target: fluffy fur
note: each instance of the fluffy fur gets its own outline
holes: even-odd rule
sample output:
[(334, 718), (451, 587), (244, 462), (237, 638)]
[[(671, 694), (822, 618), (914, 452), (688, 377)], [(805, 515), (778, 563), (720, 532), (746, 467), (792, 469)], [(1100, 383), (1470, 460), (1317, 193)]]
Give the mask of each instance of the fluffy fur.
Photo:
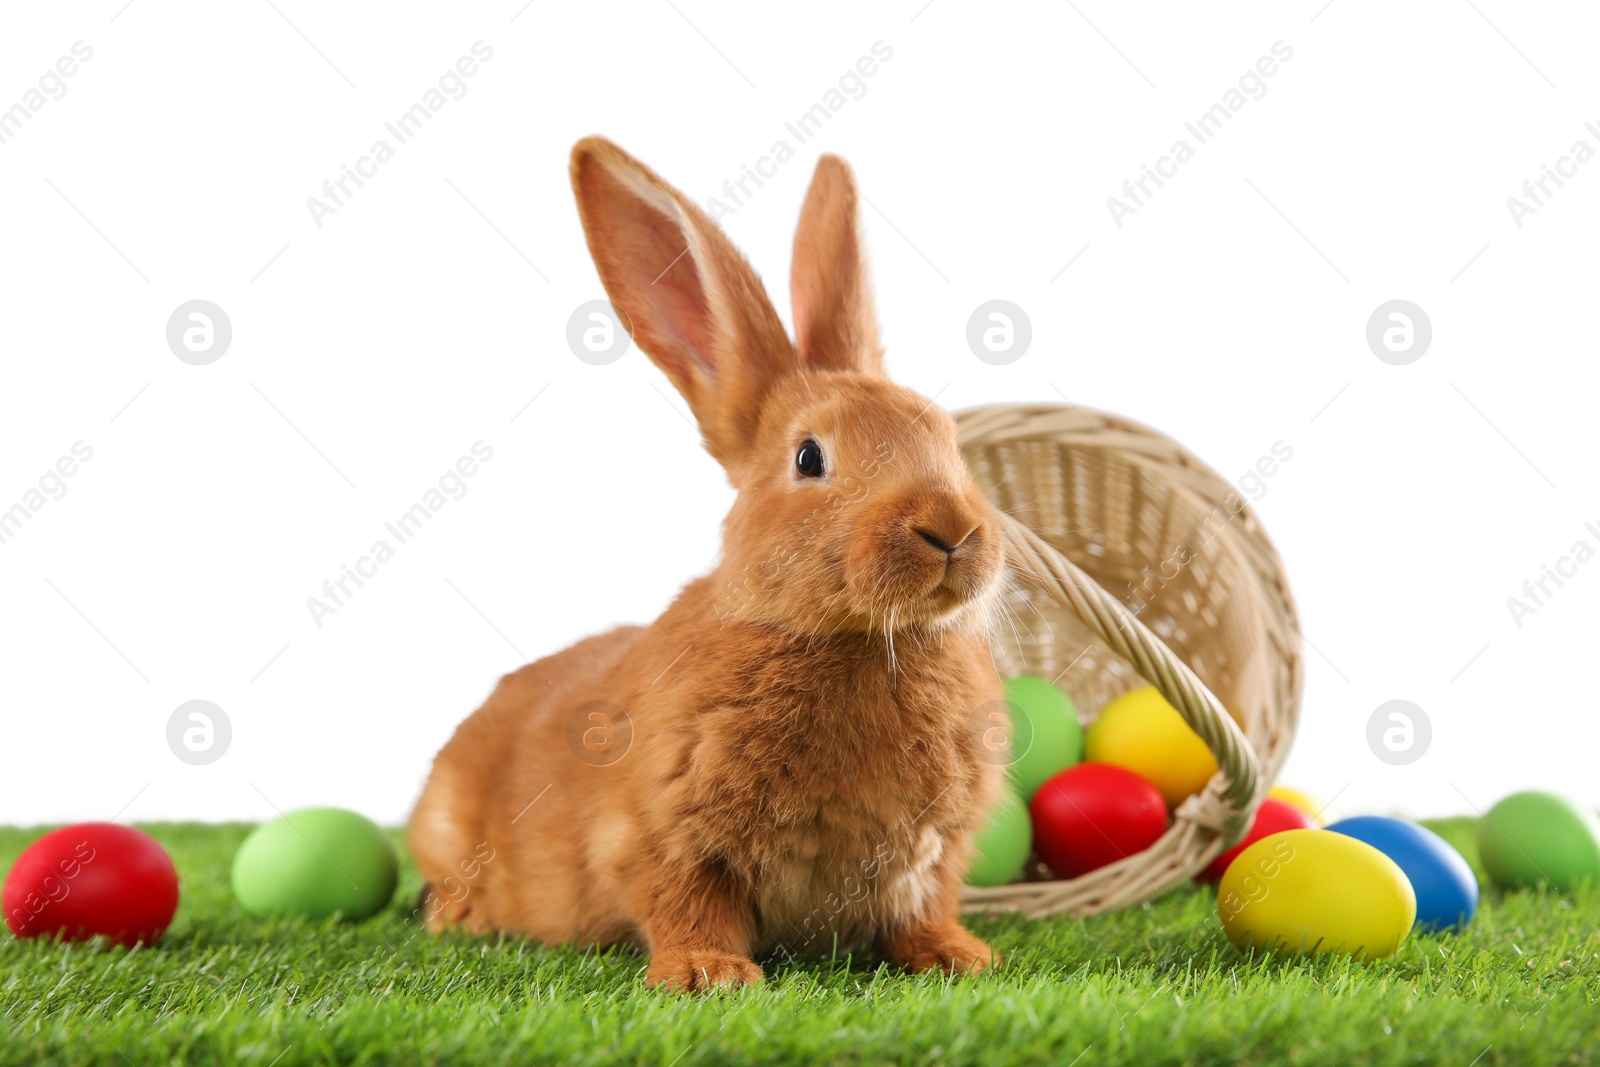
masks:
[[(953, 420), (925, 399), (885, 380), (858, 232), (855, 181), (841, 159), (822, 158), (800, 219), (792, 277), (796, 341), (790, 341), (753, 270), (699, 208), (614, 144), (592, 137), (574, 147), (571, 176), (590, 249), (611, 299), (638, 344), (682, 393), (737, 492), (716, 570), (690, 583), (656, 623), (597, 635), (507, 676), (440, 752), (410, 825), (410, 845), (425, 878), (428, 927), (515, 931), (548, 943), (637, 944), (650, 954), (647, 982), (683, 992), (759, 981), (758, 957), (836, 952), (868, 945), (913, 970), (979, 971), (996, 960), (989, 947), (958, 924), (958, 897), (974, 834), (998, 794), (1000, 769), (980, 758), (973, 739), (1002, 690), (985, 639), (1004, 571), (994, 514), (959, 457)], [(795, 453), (808, 438), (823, 448), (825, 476), (801, 477)]]

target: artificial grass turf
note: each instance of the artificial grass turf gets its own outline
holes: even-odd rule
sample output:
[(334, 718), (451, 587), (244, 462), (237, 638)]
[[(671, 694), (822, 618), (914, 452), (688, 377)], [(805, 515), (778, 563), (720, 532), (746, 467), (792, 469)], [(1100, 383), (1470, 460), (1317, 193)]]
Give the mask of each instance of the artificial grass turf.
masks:
[[(1185, 888), (1149, 905), (1086, 920), (975, 916), (970, 925), (1007, 956), (1002, 970), (970, 979), (912, 976), (859, 957), (769, 967), (763, 987), (697, 998), (663, 995), (641, 986), (644, 958), (635, 952), (544, 949), (513, 938), (429, 937), (408, 918), (420, 883), (408, 863), (389, 911), (363, 923), (250, 919), (232, 901), (227, 872), (246, 825), (155, 824), (144, 827), (170, 849), (183, 881), (183, 899), (172, 929), (153, 949), (0, 939), (0, 1065), (236, 1062), (284, 1067), (315, 1063), (697, 1063), (1230, 1064), (1531, 1064), (1600, 1062), (1600, 887), (1572, 893), (1488, 891), (1474, 923), (1458, 934), (1415, 935), (1388, 961), (1247, 957), (1220, 934), (1211, 890)], [(0, 829), (0, 869), (6, 869), (40, 830)], [(1471, 819), (1430, 823), (1474, 860)]]

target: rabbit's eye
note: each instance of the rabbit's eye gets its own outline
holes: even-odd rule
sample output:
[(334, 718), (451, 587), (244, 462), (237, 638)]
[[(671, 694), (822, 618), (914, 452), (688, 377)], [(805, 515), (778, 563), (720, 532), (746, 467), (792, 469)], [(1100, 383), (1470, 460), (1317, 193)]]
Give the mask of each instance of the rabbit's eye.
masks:
[(807, 439), (801, 446), (796, 455), (795, 466), (800, 475), (807, 478), (821, 478), (824, 473), (824, 464), (823, 455), (820, 445), (813, 440)]

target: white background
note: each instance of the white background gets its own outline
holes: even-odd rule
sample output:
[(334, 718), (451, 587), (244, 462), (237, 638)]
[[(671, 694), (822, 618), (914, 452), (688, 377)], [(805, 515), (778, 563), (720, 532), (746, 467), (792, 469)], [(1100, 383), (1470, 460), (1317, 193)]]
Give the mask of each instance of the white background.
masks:
[[(891, 373), (946, 406), (1068, 398), (1157, 425), (1234, 478), (1282, 439), (1294, 450), (1255, 505), (1285, 557), (1310, 645), (1304, 724), (1285, 779), (1352, 812), (1468, 813), (1517, 788), (1552, 787), (1593, 803), (1600, 561), (1588, 564), (1518, 629), (1505, 602), (1600, 521), (1594, 473), (1596, 161), (1517, 228), (1505, 202), (1600, 119), (1593, 9), (1487, 1), (1208, 5), (863, 3), (765, 5), (656, 0), (634, 4), (337, 5), (102, 0), (84, 5), (8, 5), (0, 32), (0, 108), (12, 105), (79, 39), (95, 54), (0, 151), (0, 509), (12, 505), (79, 439), (95, 454), (0, 552), (5, 748), (0, 821), (259, 817), (318, 802), (403, 820), (436, 749), (502, 672), (616, 622), (648, 620), (713, 559), (729, 491), (662, 376), (635, 350), (610, 367), (580, 363), (563, 340), (571, 310), (600, 295), (567, 187), (566, 154), (581, 135), (608, 134), (702, 202), (783, 136), (799, 153), (724, 225), (764, 275), (785, 318), (791, 230), (817, 153), (841, 152), (859, 172)], [(319, 630), (305, 604), (480, 439), (495, 454), (431, 523)], [(481, 38), (495, 53), (452, 101), (319, 230), (305, 206)], [(1135, 215), (1114, 226), (1106, 204), (1281, 39), (1294, 58)], [(1014, 300), (1032, 317), (1033, 348), (1009, 367), (983, 364), (965, 346), (966, 317), (990, 298)], [(1364, 726), (1376, 705), (1397, 697), (1427, 709), (1435, 740), (1418, 763), (1391, 768), (1368, 751)], [(1395, 297), (1416, 301), (1433, 320), (1433, 346), (1412, 366), (1380, 363), (1363, 339), (1372, 309)], [(217, 702), (233, 721), (232, 748), (209, 767), (180, 763), (164, 740), (169, 713), (195, 697)], [(209, 367), (180, 363), (164, 341), (167, 316), (196, 297), (221, 304), (233, 323), (232, 347)], [(809, 144), (783, 131), (880, 39), (894, 54)]]

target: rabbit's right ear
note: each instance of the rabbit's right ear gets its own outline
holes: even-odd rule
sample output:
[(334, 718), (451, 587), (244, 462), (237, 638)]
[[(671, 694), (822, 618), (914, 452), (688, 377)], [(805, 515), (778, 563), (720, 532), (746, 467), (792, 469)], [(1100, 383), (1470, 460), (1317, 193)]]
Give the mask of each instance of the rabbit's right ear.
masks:
[(734, 476), (739, 458), (753, 442), (762, 397), (776, 379), (800, 369), (798, 357), (758, 278), (719, 228), (699, 208), (644, 165), (604, 138), (592, 137), (579, 142), (572, 152), (571, 177), (590, 252), (612, 303), (638, 346), (668, 375), (694, 413), (709, 448)]
[(858, 219), (859, 195), (852, 170), (840, 157), (825, 153), (818, 161), (796, 231), (791, 276), (791, 296), (798, 352), (808, 367), (860, 373), (882, 377), (885, 372)]

